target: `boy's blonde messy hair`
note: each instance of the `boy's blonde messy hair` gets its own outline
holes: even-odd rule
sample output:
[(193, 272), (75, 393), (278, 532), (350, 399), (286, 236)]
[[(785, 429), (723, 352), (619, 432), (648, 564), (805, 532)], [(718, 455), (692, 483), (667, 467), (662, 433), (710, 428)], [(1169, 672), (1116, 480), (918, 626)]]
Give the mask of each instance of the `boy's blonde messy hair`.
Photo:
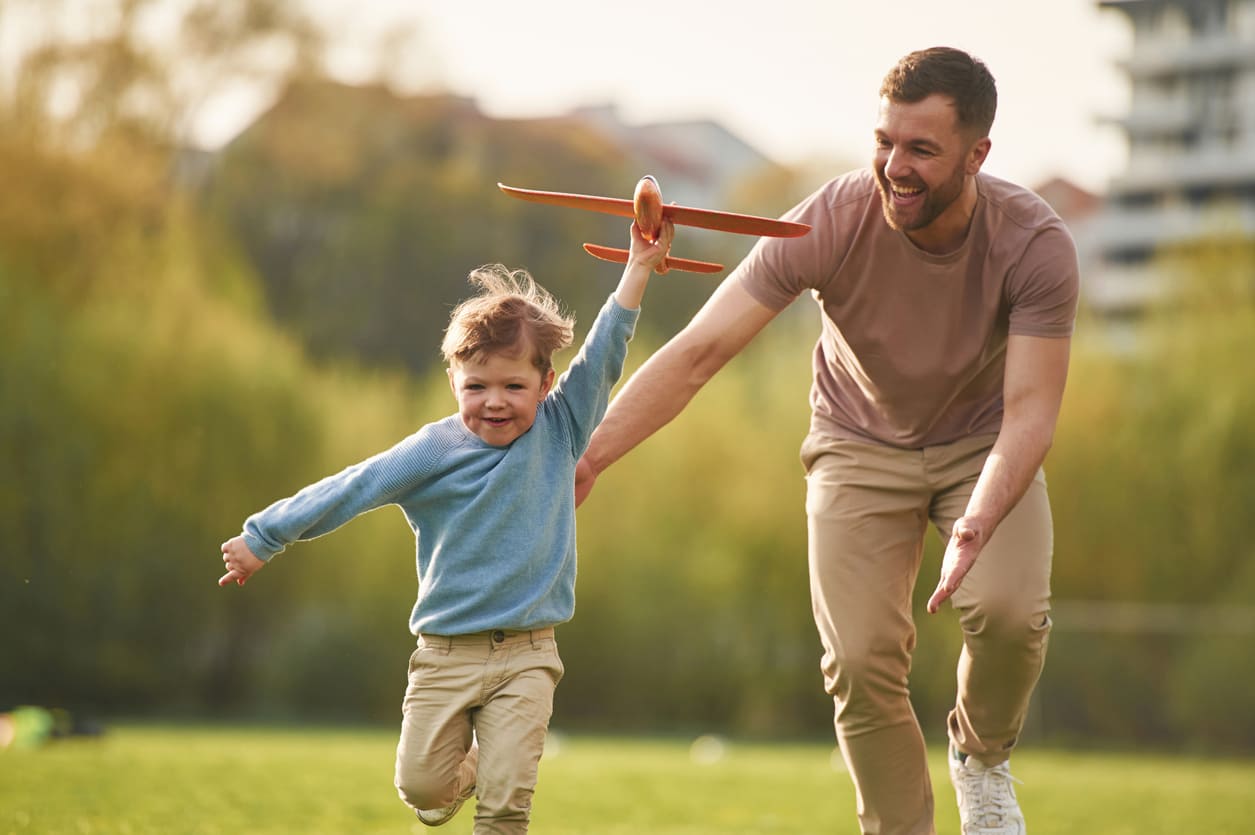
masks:
[(489, 264), (473, 270), (467, 279), (479, 289), (475, 295), (463, 301), (454, 308), (440, 348), (446, 363), (473, 361), (492, 354), (521, 356), (530, 350), (533, 364), (543, 375), (551, 369), (553, 353), (570, 345), (573, 340), (574, 319), (562, 312), (559, 302), (535, 281), (525, 269), (511, 270), (499, 264)]

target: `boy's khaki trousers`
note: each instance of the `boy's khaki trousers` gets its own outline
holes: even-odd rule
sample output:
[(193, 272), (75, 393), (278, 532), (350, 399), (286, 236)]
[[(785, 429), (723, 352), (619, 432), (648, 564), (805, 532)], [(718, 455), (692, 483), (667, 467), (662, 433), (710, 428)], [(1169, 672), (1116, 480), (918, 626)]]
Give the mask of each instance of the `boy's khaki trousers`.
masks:
[[(496, 631), (458, 636), (419, 635), (417, 648), (411, 656), (394, 780), (401, 798), (413, 809), (433, 810), (450, 805), (467, 787), (476, 786), (475, 835), (527, 832), (532, 798), (552, 710), (554, 689), (564, 673), (552, 628), (520, 632)], [(478, 769), (466, 758), (474, 738), (478, 746)]]
[[(807, 471), (808, 545), (813, 612), (824, 651), (821, 664), (827, 691), (834, 697), (836, 738), (856, 788), (862, 833), (882, 835), (930, 835), (934, 833), (933, 800), (921, 730), (908, 697), (908, 677), (915, 640), (911, 601), (929, 521), (948, 539), (956, 519), (962, 516), (995, 437), (989, 434), (939, 446), (910, 450), (812, 435), (802, 445), (802, 459)], [(951, 600), (960, 615), (964, 643), (957, 669), (957, 702), (948, 719), (950, 739), (959, 750), (992, 765), (1008, 758), (1023, 725), (1030, 697), (1042, 669), (1047, 644), (1052, 525), (1044, 475), (1039, 471), (1023, 499), (1004, 519)]]

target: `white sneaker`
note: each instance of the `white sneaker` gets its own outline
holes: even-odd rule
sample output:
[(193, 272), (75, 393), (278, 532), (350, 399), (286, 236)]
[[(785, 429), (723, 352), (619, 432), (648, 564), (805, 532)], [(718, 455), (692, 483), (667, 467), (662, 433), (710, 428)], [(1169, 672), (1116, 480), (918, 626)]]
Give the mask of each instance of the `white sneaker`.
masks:
[(963, 754), (950, 745), (949, 771), (956, 793), (963, 835), (1026, 835), (1026, 824), (1017, 802), (1012, 782), (1019, 782), (1011, 775), (1008, 761), (988, 768), (975, 758)]
[[(420, 822), (430, 827), (440, 826), (449, 822), (460, 810), (466, 800), (475, 794), (476, 784), (473, 780), (459, 795), (454, 802), (445, 807), (431, 810), (417, 810), (416, 814)], [(478, 744), (473, 744), (467, 756), (467, 761), (471, 763), (472, 768), (477, 768), (478, 760)]]

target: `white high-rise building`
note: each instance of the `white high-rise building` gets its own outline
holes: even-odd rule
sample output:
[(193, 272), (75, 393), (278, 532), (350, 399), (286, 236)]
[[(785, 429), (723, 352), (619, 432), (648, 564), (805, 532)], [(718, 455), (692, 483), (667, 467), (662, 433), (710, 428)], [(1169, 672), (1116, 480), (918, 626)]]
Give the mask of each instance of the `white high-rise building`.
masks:
[(1128, 167), (1110, 181), (1106, 205), (1086, 231), (1100, 263), (1085, 287), (1089, 306), (1109, 315), (1136, 313), (1160, 288), (1153, 257), (1160, 248), (1221, 235), (1255, 238), (1255, 0), (1099, 0), (1098, 6), (1127, 14), (1133, 33), (1132, 53), (1120, 64), (1130, 78), (1131, 112), (1116, 120), (1128, 138)]

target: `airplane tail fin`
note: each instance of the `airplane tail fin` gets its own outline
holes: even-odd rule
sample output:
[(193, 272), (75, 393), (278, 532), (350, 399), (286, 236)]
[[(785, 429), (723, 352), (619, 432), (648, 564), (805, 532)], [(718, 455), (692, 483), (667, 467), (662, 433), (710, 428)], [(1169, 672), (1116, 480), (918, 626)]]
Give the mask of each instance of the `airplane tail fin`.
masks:
[[(712, 274), (724, 270), (724, 265), (717, 263), (678, 258), (668, 256), (665, 263), (666, 268), (682, 271)], [(629, 256), (628, 250), (587, 243), (582, 245), (586, 252), (600, 259), (622, 264), (626, 264)]]

